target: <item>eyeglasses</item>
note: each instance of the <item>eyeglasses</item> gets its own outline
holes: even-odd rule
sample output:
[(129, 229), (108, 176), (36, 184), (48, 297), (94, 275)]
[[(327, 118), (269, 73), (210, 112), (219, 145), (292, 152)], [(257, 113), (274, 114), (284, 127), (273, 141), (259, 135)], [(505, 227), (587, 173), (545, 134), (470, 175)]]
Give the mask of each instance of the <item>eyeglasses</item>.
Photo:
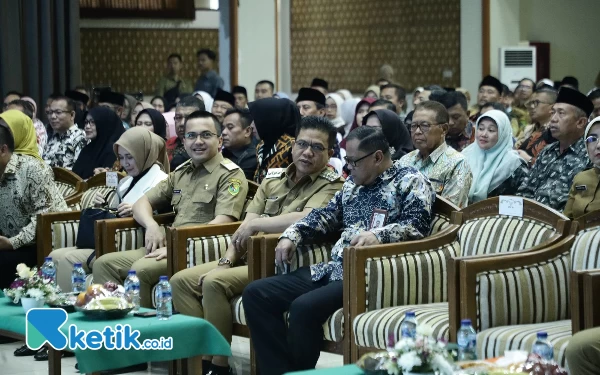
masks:
[(300, 140), (295, 142), (295, 147), (296, 145), (299, 149), (304, 150), (308, 149), (310, 147), (313, 152), (316, 153), (321, 153), (325, 151), (325, 147), (319, 144), (315, 144), (309, 143), (305, 141)]
[(64, 113), (70, 113), (73, 111), (63, 110), (46, 110), (45, 112), (47, 116), (51, 116), (54, 114), (58, 116), (59, 116)]
[(351, 160), (344, 156), (344, 161), (345, 159), (346, 163), (354, 168), (356, 167), (358, 162), (372, 155), (378, 151), (379, 150), (376, 150), (360, 158), (355, 160)]
[(599, 142), (598, 141), (598, 137), (593, 135), (591, 136), (590, 136), (585, 139), (586, 143), (590, 144), (595, 143)]
[(85, 126), (91, 125), (89, 126), (95, 126), (95, 121), (93, 120), (85, 120), (84, 123)]
[(137, 121), (136, 126), (144, 126), (149, 127), (153, 126), (153, 123), (151, 122), (138, 122)]
[(204, 140), (208, 140), (212, 138), (213, 136), (217, 136), (217, 134), (207, 131), (206, 131), (199, 133), (191, 132), (185, 133), (184, 137), (188, 140), (195, 140), (199, 137)]
[(426, 122), (417, 123), (413, 122), (410, 126), (411, 132), (413, 132), (417, 130), (418, 129), (420, 129), (422, 133), (426, 133), (430, 131), (431, 127), (435, 125), (442, 125), (440, 124), (430, 124)]
[(531, 108), (535, 108), (541, 104), (552, 104), (554, 103), (543, 102), (539, 100), (533, 100), (525, 103), (525, 106)]

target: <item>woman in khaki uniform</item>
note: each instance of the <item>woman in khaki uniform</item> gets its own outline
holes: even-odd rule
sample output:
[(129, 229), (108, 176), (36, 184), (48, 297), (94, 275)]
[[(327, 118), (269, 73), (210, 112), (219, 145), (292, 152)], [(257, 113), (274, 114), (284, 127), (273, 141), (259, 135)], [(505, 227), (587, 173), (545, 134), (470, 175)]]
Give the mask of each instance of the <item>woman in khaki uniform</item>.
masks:
[(589, 212), (600, 210), (600, 116), (592, 120), (586, 128), (584, 136), (589, 158), (593, 166), (592, 168), (582, 171), (575, 176), (569, 193), (569, 197), (564, 210), (564, 214), (571, 219), (579, 217)]

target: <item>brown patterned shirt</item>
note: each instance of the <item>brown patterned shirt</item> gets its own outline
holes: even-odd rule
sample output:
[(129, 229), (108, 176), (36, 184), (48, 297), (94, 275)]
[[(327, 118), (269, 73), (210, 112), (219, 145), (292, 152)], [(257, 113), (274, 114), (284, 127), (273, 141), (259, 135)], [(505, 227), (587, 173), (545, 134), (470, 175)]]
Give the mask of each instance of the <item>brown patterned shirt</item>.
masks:
[(0, 178), (0, 211), (3, 217), (0, 221), (0, 235), (8, 238), (14, 249), (20, 248), (34, 242), (36, 234), (37, 215), (41, 213), (50, 212), (68, 211), (68, 208), (62, 196), (55, 185), (52, 170), (40, 160), (27, 155), (13, 154), (10, 159), (3, 174)]
[(279, 138), (273, 147), (269, 150), (264, 150), (264, 143), (262, 140), (257, 146), (257, 162), (258, 166), (254, 176), (254, 181), (260, 184), (266, 175), (268, 170), (274, 168), (286, 168), (293, 162), (291, 150), (295, 138), (291, 137), (285, 134)]

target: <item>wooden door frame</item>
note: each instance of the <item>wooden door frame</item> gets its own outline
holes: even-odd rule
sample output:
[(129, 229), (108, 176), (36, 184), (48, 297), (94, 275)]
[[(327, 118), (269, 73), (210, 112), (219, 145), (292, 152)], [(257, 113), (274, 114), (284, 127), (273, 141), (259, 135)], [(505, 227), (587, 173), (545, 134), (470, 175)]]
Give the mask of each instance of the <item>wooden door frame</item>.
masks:
[(230, 44), (230, 82), (231, 88), (238, 85), (238, 38), (239, 40), (238, 31), (238, 14), (239, 0), (229, 0), (229, 26)]
[(484, 77), (490, 74), (490, 0), (482, 0), (482, 72)]

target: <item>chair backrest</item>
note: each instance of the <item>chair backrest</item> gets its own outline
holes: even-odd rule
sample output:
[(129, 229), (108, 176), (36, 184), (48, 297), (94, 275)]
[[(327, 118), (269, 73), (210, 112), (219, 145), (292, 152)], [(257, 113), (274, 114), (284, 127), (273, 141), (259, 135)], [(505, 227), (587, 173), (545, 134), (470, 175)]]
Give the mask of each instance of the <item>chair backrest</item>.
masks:
[[(79, 208), (82, 209), (93, 207), (94, 198), (97, 193), (101, 193), (104, 198), (106, 202), (110, 202), (115, 194), (115, 188), (106, 186), (106, 172), (103, 172), (88, 179), (86, 183), (87, 189), (84, 193), (79, 204)], [(119, 181), (127, 175), (122, 173), (117, 173)]]
[(433, 206), (433, 216), (430, 235), (433, 235), (437, 233), (450, 225), (450, 219), (453, 212), (461, 209), (448, 200), (436, 194), (436, 199)]
[[(87, 188), (89, 189), (93, 187), (99, 187), (106, 186), (106, 172), (103, 172), (92, 177), (86, 181)], [(117, 172), (118, 179), (119, 181), (123, 178), (127, 176), (126, 174), (121, 172)]]
[(67, 198), (72, 196), (83, 191), (85, 187), (85, 183), (82, 178), (73, 172), (64, 168), (58, 167), (54, 167), (52, 170), (54, 174), (54, 180), (57, 187), (63, 198)]
[(572, 270), (576, 271), (600, 268), (600, 210), (586, 214), (576, 220), (579, 225), (579, 231), (571, 248), (571, 258)]
[(454, 213), (450, 223), (461, 225), (458, 234), (458, 238), (461, 248), (461, 256), (465, 256), (500, 253), (527, 249), (539, 245), (560, 231), (561, 225), (569, 218), (556, 211), (527, 198), (523, 198), (523, 217), (502, 215), (499, 214), (499, 197), (494, 197), (474, 204)]

